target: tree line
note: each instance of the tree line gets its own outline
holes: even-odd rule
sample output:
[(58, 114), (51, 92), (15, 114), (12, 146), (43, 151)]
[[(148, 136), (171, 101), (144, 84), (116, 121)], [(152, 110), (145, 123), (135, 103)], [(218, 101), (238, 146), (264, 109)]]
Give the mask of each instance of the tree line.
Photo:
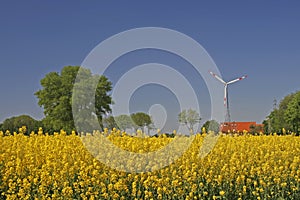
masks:
[[(27, 115), (22, 115), (6, 119), (0, 126), (0, 130), (14, 132), (18, 132), (19, 127), (26, 125), (26, 135), (33, 131), (37, 131), (39, 127), (43, 127), (44, 131), (50, 133), (57, 132), (62, 129), (69, 133), (73, 130), (76, 130), (73, 113), (75, 111), (80, 112), (80, 116), (76, 120), (80, 126), (85, 127), (93, 128), (93, 124), (100, 124), (100, 129), (109, 128), (107, 129), (117, 128), (121, 130), (134, 129), (134, 130), (147, 128), (148, 131), (155, 128), (150, 115), (142, 112), (133, 113), (128, 115), (111, 116), (111, 105), (114, 103), (110, 94), (112, 88), (112, 84), (107, 77), (92, 74), (90, 70), (76, 66), (66, 66), (59, 72), (51, 72), (47, 74), (40, 80), (41, 88), (34, 94), (38, 99), (38, 105), (43, 109), (45, 117), (41, 120), (36, 120)], [(183, 124), (193, 133), (194, 125), (200, 122), (201, 118), (196, 111), (189, 109), (181, 112), (178, 116), (179, 122)], [(95, 102), (92, 103), (90, 99), (88, 99), (91, 95), (95, 95)], [(95, 90), (92, 83), (97, 82)], [(73, 95), (75, 90), (76, 95)]]
[[(101, 129), (108, 128), (108, 129), (117, 128), (121, 130), (132, 129), (136, 130), (146, 128), (149, 130), (154, 129), (153, 121), (149, 115), (142, 112), (134, 113), (127, 115), (111, 116), (111, 107), (113, 101), (110, 93), (112, 89), (112, 84), (107, 77), (92, 74), (90, 70), (76, 66), (67, 66), (62, 69), (60, 73), (56, 72), (49, 72), (40, 82), (42, 88), (34, 94), (38, 99), (38, 103), (43, 109), (45, 117), (41, 120), (36, 120), (27, 115), (22, 115), (6, 119), (0, 126), (0, 130), (13, 132), (17, 132), (21, 126), (26, 125), (28, 134), (32, 131), (37, 131), (39, 127), (43, 127), (44, 131), (51, 133), (60, 131), (62, 129), (68, 132), (76, 129), (74, 124), (73, 111), (79, 111), (83, 113), (76, 121), (84, 127), (93, 127), (92, 124), (98, 123)], [(294, 132), (299, 134), (300, 124), (300, 92), (296, 92), (288, 95), (280, 102), (279, 106), (275, 106), (273, 110), (263, 122), (265, 133), (273, 133), (284, 134)], [(194, 133), (194, 126), (201, 121), (200, 114), (190, 108), (189, 110), (183, 110), (178, 116), (178, 121), (185, 126), (192, 133)], [(209, 120), (202, 125), (202, 130), (212, 129), (215, 133), (219, 131), (220, 126), (218, 122), (214, 120)], [(87, 98), (91, 95), (95, 95), (94, 109), (91, 105), (91, 101)], [(90, 87), (92, 81), (97, 81), (95, 88)], [(76, 88), (76, 95), (73, 95), (74, 88)], [(88, 121), (85, 119), (93, 119)]]
[[(31, 131), (37, 131), (39, 127), (43, 127), (44, 131), (51, 133), (60, 131), (62, 129), (68, 132), (75, 130), (74, 118), (72, 112), (76, 109), (83, 113), (78, 120), (79, 123), (85, 123), (85, 117), (90, 119), (91, 115), (94, 122), (99, 123), (102, 130), (105, 128), (119, 128), (124, 130), (127, 128), (132, 128), (136, 129), (145, 126), (151, 129), (152, 119), (148, 114), (140, 112), (131, 114), (130, 116), (122, 115), (115, 117), (110, 116), (112, 100), (110, 93), (112, 89), (112, 84), (106, 76), (93, 75), (89, 69), (81, 68), (78, 66), (67, 66), (62, 69), (60, 73), (56, 72), (49, 72), (40, 82), (42, 88), (35, 93), (35, 95), (38, 99), (38, 103), (43, 109), (45, 117), (41, 120), (36, 120), (27, 115), (22, 115), (9, 118), (5, 120), (0, 126), (0, 130), (13, 132), (17, 132), (20, 127), (25, 125), (27, 128), (26, 134), (30, 134)], [(94, 109), (91, 107), (89, 102), (88, 95), (95, 95)], [(96, 89), (92, 90), (90, 87), (93, 81), (97, 81)], [(74, 87), (76, 87), (77, 94), (73, 96)], [(79, 104), (72, 105), (73, 101)]]
[(272, 111), (263, 122), (264, 126), (264, 131), (267, 133), (271, 133), (286, 134), (295, 133), (299, 135), (300, 129), (300, 91), (293, 93), (286, 96), (280, 101), (279, 105), (275, 104), (273, 109)]

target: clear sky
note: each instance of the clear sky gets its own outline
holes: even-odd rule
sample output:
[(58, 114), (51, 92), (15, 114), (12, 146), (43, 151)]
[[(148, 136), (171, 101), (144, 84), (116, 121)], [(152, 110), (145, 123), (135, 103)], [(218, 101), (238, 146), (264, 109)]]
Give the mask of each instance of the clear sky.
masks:
[[(3, 0), (0, 4), (0, 89), (1, 93), (0, 104), (0, 122), (9, 117), (24, 114), (28, 114), (39, 120), (43, 117), (43, 111), (37, 104), (37, 98), (33, 95), (40, 87), (40, 79), (50, 72), (55, 71), (60, 71), (63, 66), (70, 65), (80, 65), (89, 52), (102, 41), (115, 34), (129, 29), (143, 27), (162, 27), (171, 29), (184, 33), (201, 44), (211, 56), (219, 69), (224, 79), (229, 80), (247, 74), (247, 79), (230, 87), (230, 102), (232, 119), (238, 121), (256, 121), (260, 123), (268, 115), (272, 108), (274, 97), (279, 101), (286, 95), (300, 89), (300, 1), (294, 1), (87, 1), (9, 1)], [(168, 54), (155, 51), (137, 52), (136, 59), (121, 59), (116, 61), (115, 65), (131, 66), (138, 63), (155, 62), (167, 63), (171, 65), (180, 65), (181, 61)], [(131, 105), (139, 105), (135, 101), (144, 101), (143, 97), (149, 99), (146, 94), (147, 86), (135, 93), (136, 100), (132, 100)], [(163, 94), (167, 95), (168, 91), (161, 87), (153, 86), (152, 90), (156, 89), (159, 97), (164, 98)], [(193, 76), (193, 70), (182, 70), (188, 76)], [(118, 70), (113, 70), (110, 74), (118, 74)], [(178, 105), (175, 100), (170, 105)], [(181, 69), (185, 68), (182, 62)]]

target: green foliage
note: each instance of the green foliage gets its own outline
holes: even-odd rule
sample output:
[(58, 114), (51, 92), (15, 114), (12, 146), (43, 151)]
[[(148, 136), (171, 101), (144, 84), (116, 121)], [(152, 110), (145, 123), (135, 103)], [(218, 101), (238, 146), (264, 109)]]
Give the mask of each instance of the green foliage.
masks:
[(204, 129), (208, 132), (209, 131), (213, 131), (215, 133), (219, 133), (220, 129), (220, 124), (215, 120), (208, 120), (210, 121), (206, 121), (203, 125), (201, 129), (206, 128)]
[(251, 130), (249, 132), (254, 135), (259, 133), (265, 130), (264, 129), (262, 126), (251, 124), (249, 128)]
[(299, 92), (293, 93), (286, 96), (280, 103), (278, 107), (279, 108), (274, 108), (274, 109), (263, 123), (264, 125), (264, 129), (265, 133), (268, 133), (275, 132), (279, 134), (284, 134), (283, 131), (284, 130), (296, 132), (299, 132), (300, 124), (300, 90)]
[(22, 126), (26, 126), (27, 130), (25, 134), (28, 135), (29, 135), (31, 131), (37, 131), (39, 127), (43, 126), (42, 125), (41, 121), (36, 120), (31, 117), (27, 115), (19, 115), (21, 116), (17, 116), (9, 118), (5, 120), (4, 121), (1, 127), (1, 130), (4, 131), (8, 130), (12, 133), (13, 132), (18, 132), (18, 129), (22, 127)]
[(140, 128), (144, 127), (145, 126), (149, 127), (152, 122), (152, 121), (151, 117), (147, 114), (142, 112), (137, 112), (139, 113), (135, 113), (131, 114), (131, 118), (134, 124), (134, 126), (136, 126)]
[[(43, 121), (44, 128), (50, 131), (58, 131), (63, 129), (69, 132), (76, 129), (75, 128), (72, 111), (80, 112), (80, 118), (76, 119), (82, 127), (87, 127), (87, 123), (95, 124), (96, 123), (100, 123), (103, 129), (102, 120), (102, 115), (111, 111), (110, 105), (112, 102), (111, 96), (107, 93), (112, 90), (111, 82), (104, 76), (93, 75), (89, 69), (81, 68), (78, 66), (67, 66), (62, 69), (60, 74), (56, 72), (49, 72), (41, 81), (42, 89), (36, 92), (35, 94), (39, 100), (38, 103), (44, 110), (45, 117)], [(95, 95), (95, 106), (93, 109), (89, 100), (92, 95)], [(73, 100), (72, 95), (75, 87), (77, 92)], [(97, 80), (99, 80), (94, 89), (92, 86)], [(72, 103), (73, 101), (77, 103), (72, 107)], [(91, 115), (94, 120), (86, 120), (91, 119)]]
[(286, 110), (284, 114), (284, 117), (286, 121), (290, 126), (294, 132), (299, 132), (300, 124), (300, 92), (299, 92), (294, 95), (294, 96), (288, 104)]
[(132, 128), (133, 126), (133, 122), (130, 116), (126, 115), (120, 115), (115, 117), (115, 121), (117, 124), (119, 129), (124, 130), (126, 130), (128, 128)]
[(113, 116), (110, 116), (103, 118), (103, 127), (106, 128), (110, 129), (111, 130), (114, 128), (119, 128), (117, 123), (116, 122), (114, 117)]
[(194, 125), (195, 125), (201, 121), (200, 115), (194, 110), (190, 109), (188, 110), (184, 110), (180, 113), (179, 113), (178, 117), (178, 121), (183, 124), (193, 133), (194, 133)]

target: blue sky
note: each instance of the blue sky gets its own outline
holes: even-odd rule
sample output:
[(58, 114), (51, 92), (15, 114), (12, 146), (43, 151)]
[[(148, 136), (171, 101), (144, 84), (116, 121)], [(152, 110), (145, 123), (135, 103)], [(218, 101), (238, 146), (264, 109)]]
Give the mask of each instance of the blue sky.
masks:
[[(0, 83), (1, 96), (0, 101), (0, 122), (9, 117), (27, 113), (37, 119), (43, 118), (43, 111), (37, 104), (37, 98), (33, 95), (40, 87), (39, 80), (52, 71), (60, 71), (63, 66), (70, 65), (80, 65), (91, 50), (102, 41), (115, 34), (129, 29), (143, 27), (162, 27), (171, 29), (184, 33), (201, 44), (211, 56), (219, 69), (224, 79), (229, 80), (245, 74), (249, 76), (246, 80), (230, 87), (230, 102), (232, 119), (238, 121), (256, 121), (260, 123), (271, 111), (274, 98), (280, 100), (286, 95), (300, 89), (300, 11), (300, 1), (186, 1), (81, 1), (0, 1), (0, 70), (1, 74)], [(143, 51), (136, 59), (141, 63), (153, 61), (167, 63), (171, 65), (182, 61), (175, 62), (171, 56), (164, 53)], [(140, 96), (137, 92), (131, 105), (139, 105), (138, 99), (143, 102), (142, 88)], [(193, 71), (184, 69), (184, 63), (181, 68), (186, 75), (190, 75), (193, 80)], [(134, 59), (129, 65), (128, 58), (123, 64), (128, 66), (138, 62)], [(204, 119), (207, 114), (203, 103)], [(112, 74), (119, 74), (116, 67)], [(122, 65), (121, 59), (114, 65)], [(205, 86), (199, 86), (201, 90), (205, 91)], [(164, 88), (159, 88), (157, 92), (163, 92)], [(153, 86), (152, 91), (157, 87)]]

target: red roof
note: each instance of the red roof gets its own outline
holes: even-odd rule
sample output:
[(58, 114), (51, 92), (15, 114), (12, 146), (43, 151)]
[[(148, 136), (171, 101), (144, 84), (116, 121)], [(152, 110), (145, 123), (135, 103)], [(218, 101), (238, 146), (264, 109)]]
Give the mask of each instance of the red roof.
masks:
[(252, 126), (256, 126), (263, 127), (263, 125), (261, 124), (256, 124), (256, 122), (223, 122), (225, 123), (221, 123), (221, 127), (220, 128), (221, 132), (229, 132), (227, 131), (234, 132), (241, 132), (245, 130), (248, 131), (252, 130), (249, 128)]

